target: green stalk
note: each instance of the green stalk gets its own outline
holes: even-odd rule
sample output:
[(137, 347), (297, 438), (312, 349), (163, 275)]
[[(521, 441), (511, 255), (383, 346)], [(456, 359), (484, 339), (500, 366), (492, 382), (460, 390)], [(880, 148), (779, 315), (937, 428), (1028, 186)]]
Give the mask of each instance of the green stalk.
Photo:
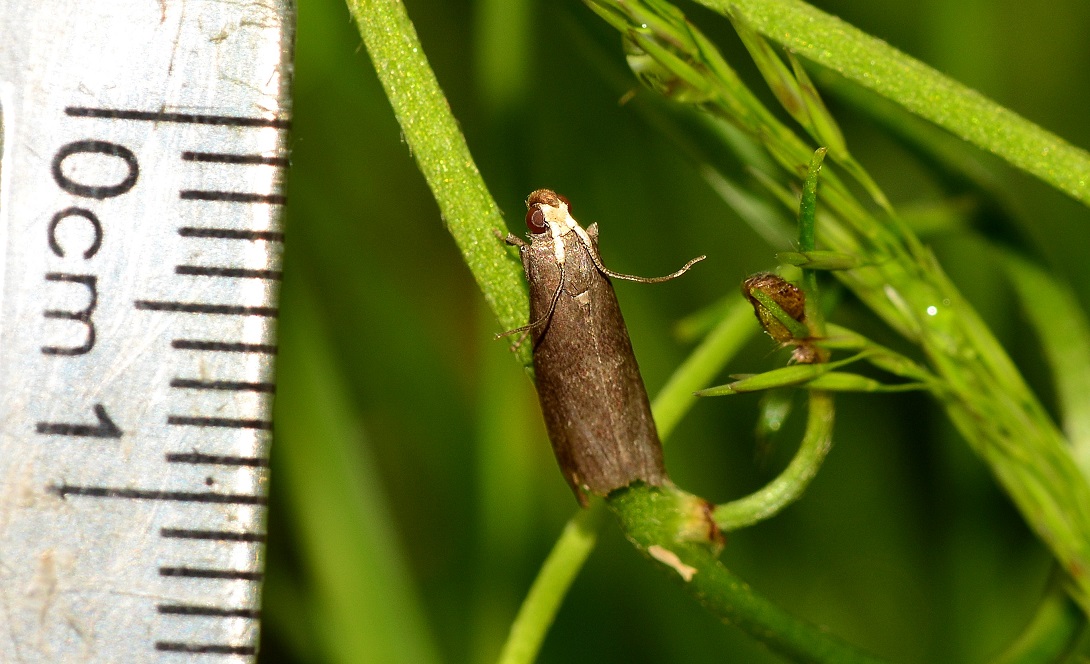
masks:
[[(786, 468), (771, 482), (761, 489), (743, 498), (715, 507), (712, 518), (721, 530), (728, 531), (752, 525), (777, 513), (800, 497), (819, 470), (832, 445), (832, 434), (835, 412), (832, 394), (822, 390), (811, 390), (808, 396), (808, 417), (806, 430), (795, 455)], [(818, 183), (822, 164), (826, 154), (826, 148), (820, 148), (813, 153), (804, 183), (798, 214), (798, 247), (801, 252), (814, 252)], [(800, 339), (825, 337), (825, 328), (814, 270), (802, 270), (802, 281), (805, 294), (806, 330)], [(854, 361), (858, 356), (827, 364), (828, 353), (819, 349), (815, 356), (819, 363), (811, 365), (797, 365), (772, 371), (807, 369), (826, 371), (834, 366)], [(771, 302), (771, 310), (783, 312), (775, 302)]]
[(300, 535), (300, 556), (313, 589), (309, 602), (295, 608), (294, 621), (313, 619), (318, 630), (319, 660), (337, 664), (357, 663), (364, 652), (376, 661), (398, 664), (435, 664), (441, 661), (428, 627), (422, 603), (412, 581), (374, 461), (368, 457), (351, 404), (346, 399), (341, 375), (317, 324), (322, 315), (313, 308), (317, 298), (306, 291), (304, 264), (295, 263), (294, 279), (285, 279), (282, 293), (285, 312), (279, 322), (278, 391), (273, 467), (277, 489)]
[(759, 32), (794, 52), (892, 100), (911, 112), (936, 124), (965, 140), (1004, 159), (1016, 167), (1037, 177), (1086, 205), (1090, 203), (1090, 154), (902, 52), (846, 23), (799, 0), (696, 0), (701, 4), (725, 16), (737, 10)]
[(724, 531), (736, 530), (752, 525), (768, 518), (799, 498), (816, 474), (832, 445), (831, 431), (835, 414), (832, 395), (825, 391), (815, 390), (810, 393), (808, 403), (809, 410), (806, 430), (798, 450), (786, 468), (771, 482), (752, 494), (716, 507), (713, 514), (716, 524)]
[[(503, 242), (494, 235), (493, 230), (506, 228), (500, 212), (485, 184), (428, 61), (403, 3), (395, 0), (347, 0), (348, 6), (396, 116), (405, 139), (439, 206), (443, 221), (458, 246), (486, 301), (504, 329), (513, 329), (526, 323), (529, 309), (527, 290), (518, 265), (506, 251)], [(516, 351), (524, 366), (530, 366), (530, 344), (524, 344)]]
[(719, 561), (717, 547), (693, 537), (693, 525), (706, 518), (700, 499), (675, 489), (634, 485), (611, 494), (607, 499), (610, 508), (616, 513), (628, 538), (639, 550), (659, 564), (662, 569), (708, 610), (722, 620), (741, 629), (762, 642), (771, 650), (796, 662), (818, 662), (841, 664), (876, 663), (882, 661), (855, 649), (820, 628), (799, 620), (758, 594)]
[(1065, 581), (1062, 574), (1055, 570), (1034, 615), (1021, 633), (992, 664), (1047, 664), (1066, 661), (1065, 657), (1077, 646), (1080, 636), (1086, 631), (1086, 618), (1064, 590)]
[(1090, 321), (1080, 307), (1075, 293), (1045, 269), (1010, 251), (1000, 250), (998, 254), (1025, 311), (1036, 332), (1046, 359), (1051, 368), (1065, 432), (1071, 444), (1073, 454), (1086, 477), (1090, 480), (1090, 401), (1087, 397), (1090, 392)]
[(671, 376), (652, 403), (652, 412), (661, 439), (665, 442), (682, 418), (698, 399), (693, 393), (706, 386), (722, 369), (725, 364), (740, 351), (742, 347), (759, 329), (753, 325), (751, 308), (744, 299), (738, 298), (724, 313), (721, 321), (693, 351)]
[[(832, 173), (823, 179), (823, 214), (817, 238), (826, 249), (862, 256), (862, 267), (834, 273), (873, 311), (922, 350), (941, 384), (942, 405), (957, 428), (987, 465), (1039, 537), (1047, 544), (1070, 577), (1069, 591), (1086, 612), (1090, 613), (1090, 491), (1065, 439), (982, 320), (951, 283), (933, 257), (897, 218), (876, 219)], [(658, 64), (656, 88), (666, 92), (699, 90), (702, 107), (728, 120), (760, 142), (783, 168), (793, 173), (810, 160), (811, 150), (755, 97), (713, 46), (676, 8), (662, 0), (585, 0), (594, 10), (637, 44)], [(758, 30), (767, 31), (768, 16), (780, 16), (788, 6), (817, 21), (812, 10), (796, 2), (773, 0), (762, 20), (749, 14), (761, 11), (750, 2), (732, 5), (732, 11), (742, 11)], [(809, 34), (812, 48), (838, 49), (835, 33)], [(856, 50), (862, 68), (881, 53)], [(927, 102), (936, 106), (959, 104), (959, 100), (943, 95)], [(1068, 162), (1065, 167), (1084, 177), (1090, 162), (1083, 166)], [(1021, 139), (1003, 138), (1014, 145)]]
[(510, 632), (497, 664), (526, 664), (533, 662), (564, 598), (586, 560), (595, 547), (604, 514), (603, 504), (597, 501), (588, 509), (582, 510), (569, 521), (538, 573), (511, 627)]

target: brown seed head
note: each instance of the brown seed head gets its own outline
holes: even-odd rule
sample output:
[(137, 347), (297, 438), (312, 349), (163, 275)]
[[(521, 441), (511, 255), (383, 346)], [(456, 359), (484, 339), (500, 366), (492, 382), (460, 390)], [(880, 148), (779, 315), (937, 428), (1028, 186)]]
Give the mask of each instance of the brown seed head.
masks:
[(805, 322), (805, 295), (801, 289), (774, 273), (758, 273), (747, 278), (742, 284), (742, 293), (750, 302), (761, 325), (774, 340), (781, 343), (798, 341), (785, 326), (753, 295), (753, 291), (760, 291), (775, 302), (792, 318), (800, 322)]

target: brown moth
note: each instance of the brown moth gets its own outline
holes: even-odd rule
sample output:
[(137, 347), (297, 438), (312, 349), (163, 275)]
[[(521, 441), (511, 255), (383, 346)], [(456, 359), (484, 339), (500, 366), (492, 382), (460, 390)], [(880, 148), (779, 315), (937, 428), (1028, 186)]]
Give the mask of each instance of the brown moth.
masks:
[(538, 395), (551, 443), (562, 473), (583, 506), (587, 505), (586, 491), (601, 496), (640, 480), (656, 487), (668, 482), (660, 441), (651, 414), (649, 402), (610, 277), (647, 283), (669, 280), (681, 275), (705, 256), (693, 260), (673, 274), (652, 279), (614, 273), (603, 265), (598, 252), (598, 232), (596, 223), (584, 230), (571, 215), (569, 202), (549, 189), (533, 191), (527, 199), (529, 243), (509, 233), (505, 242), (518, 246), (530, 290), (530, 324), (504, 334), (520, 333), (531, 336)]

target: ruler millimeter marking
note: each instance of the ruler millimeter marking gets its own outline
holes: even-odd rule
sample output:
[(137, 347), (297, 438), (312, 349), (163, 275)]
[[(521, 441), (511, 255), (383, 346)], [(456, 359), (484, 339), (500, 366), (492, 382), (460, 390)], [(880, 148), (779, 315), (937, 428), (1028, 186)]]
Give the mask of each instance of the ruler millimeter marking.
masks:
[(290, 109), (288, 93), (293, 20), (290, 0), (84, 3), (56, 0), (50, 12), (39, 11), (36, 0), (9, 0), (0, 9), (0, 223), (0, 626), (0, 660), (18, 662), (252, 662), (257, 653), (263, 554), (277, 309)]

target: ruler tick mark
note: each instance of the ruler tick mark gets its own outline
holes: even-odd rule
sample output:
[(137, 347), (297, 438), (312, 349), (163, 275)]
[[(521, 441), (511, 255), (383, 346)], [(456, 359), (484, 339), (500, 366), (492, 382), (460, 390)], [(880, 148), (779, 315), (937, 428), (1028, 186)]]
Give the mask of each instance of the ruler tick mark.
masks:
[(250, 457), (223, 455), (214, 455), (195, 452), (191, 453), (166, 453), (165, 458), (168, 463), (183, 463), (201, 465), (216, 465), (262, 467), (268, 467), (268, 460), (260, 457)]
[(281, 271), (277, 270), (234, 268), (230, 267), (212, 266), (178, 265), (175, 269), (176, 274), (190, 276), (226, 277), (231, 278), (251, 278), (271, 280), (279, 280), (283, 277)]
[(243, 127), (268, 127), (280, 129), (290, 129), (290, 120), (278, 118), (263, 118), (170, 112), (159, 112), (72, 106), (65, 109), (66, 116), (74, 117), (144, 121)]
[(242, 192), (207, 190), (181, 190), (180, 195), (181, 200), (198, 201), (227, 202), (254, 204), (261, 204), (282, 205), (286, 204), (286, 197), (281, 194), (265, 194), (249, 192)]
[(167, 538), (201, 540), (230, 542), (265, 543), (268, 537), (263, 533), (185, 529), (171, 528), (161, 528), (160, 537)]
[(106, 487), (76, 486), (64, 484), (52, 488), (53, 492), (63, 499), (72, 496), (95, 498), (108, 498), (138, 500), (160, 500), (165, 501), (222, 504), (267, 505), (267, 497), (244, 494), (231, 494), (212, 492), (188, 492)]
[(182, 155), (182, 160), (206, 163), (218, 163), (248, 165), (268, 165), (280, 167), (287, 167), (289, 163), (288, 159), (283, 157), (272, 157), (260, 155), (185, 151)]
[(215, 352), (231, 352), (275, 355), (277, 351), (276, 345), (233, 342), (224, 342), (203, 340), (177, 339), (172, 341), (172, 348), (180, 350), (191, 350)]
[(255, 609), (232, 608), (198, 605), (158, 605), (157, 609), (160, 614), (197, 617), (233, 617), (255, 619), (260, 618), (260, 611)]
[(163, 652), (177, 652), (193, 654), (245, 655), (250, 656), (256, 655), (256, 648), (252, 646), (235, 646), (223, 644), (206, 644), (159, 641), (155, 643), (155, 650)]
[(278, 309), (274, 307), (234, 305), (171, 301), (137, 300), (133, 302), (137, 310), (162, 311), (184, 313), (194, 313), (201, 314), (257, 316), (278, 317)]
[(176, 416), (172, 415), (167, 418), (167, 424), (178, 426), (190, 426), (205, 427), (251, 429), (272, 431), (272, 422), (258, 419), (243, 419), (196, 416)]
[(172, 388), (236, 391), (248, 391), (264, 393), (275, 393), (275, 384), (262, 382), (224, 381), (175, 378), (169, 383)]
[(260, 581), (264, 578), (261, 572), (237, 570), (183, 567), (159, 567), (159, 576), (203, 579)]
[(284, 233), (271, 231), (257, 231), (222, 228), (196, 227), (182, 227), (178, 229), (179, 236), (208, 239), (222, 239), (239, 240), (284, 242)]

